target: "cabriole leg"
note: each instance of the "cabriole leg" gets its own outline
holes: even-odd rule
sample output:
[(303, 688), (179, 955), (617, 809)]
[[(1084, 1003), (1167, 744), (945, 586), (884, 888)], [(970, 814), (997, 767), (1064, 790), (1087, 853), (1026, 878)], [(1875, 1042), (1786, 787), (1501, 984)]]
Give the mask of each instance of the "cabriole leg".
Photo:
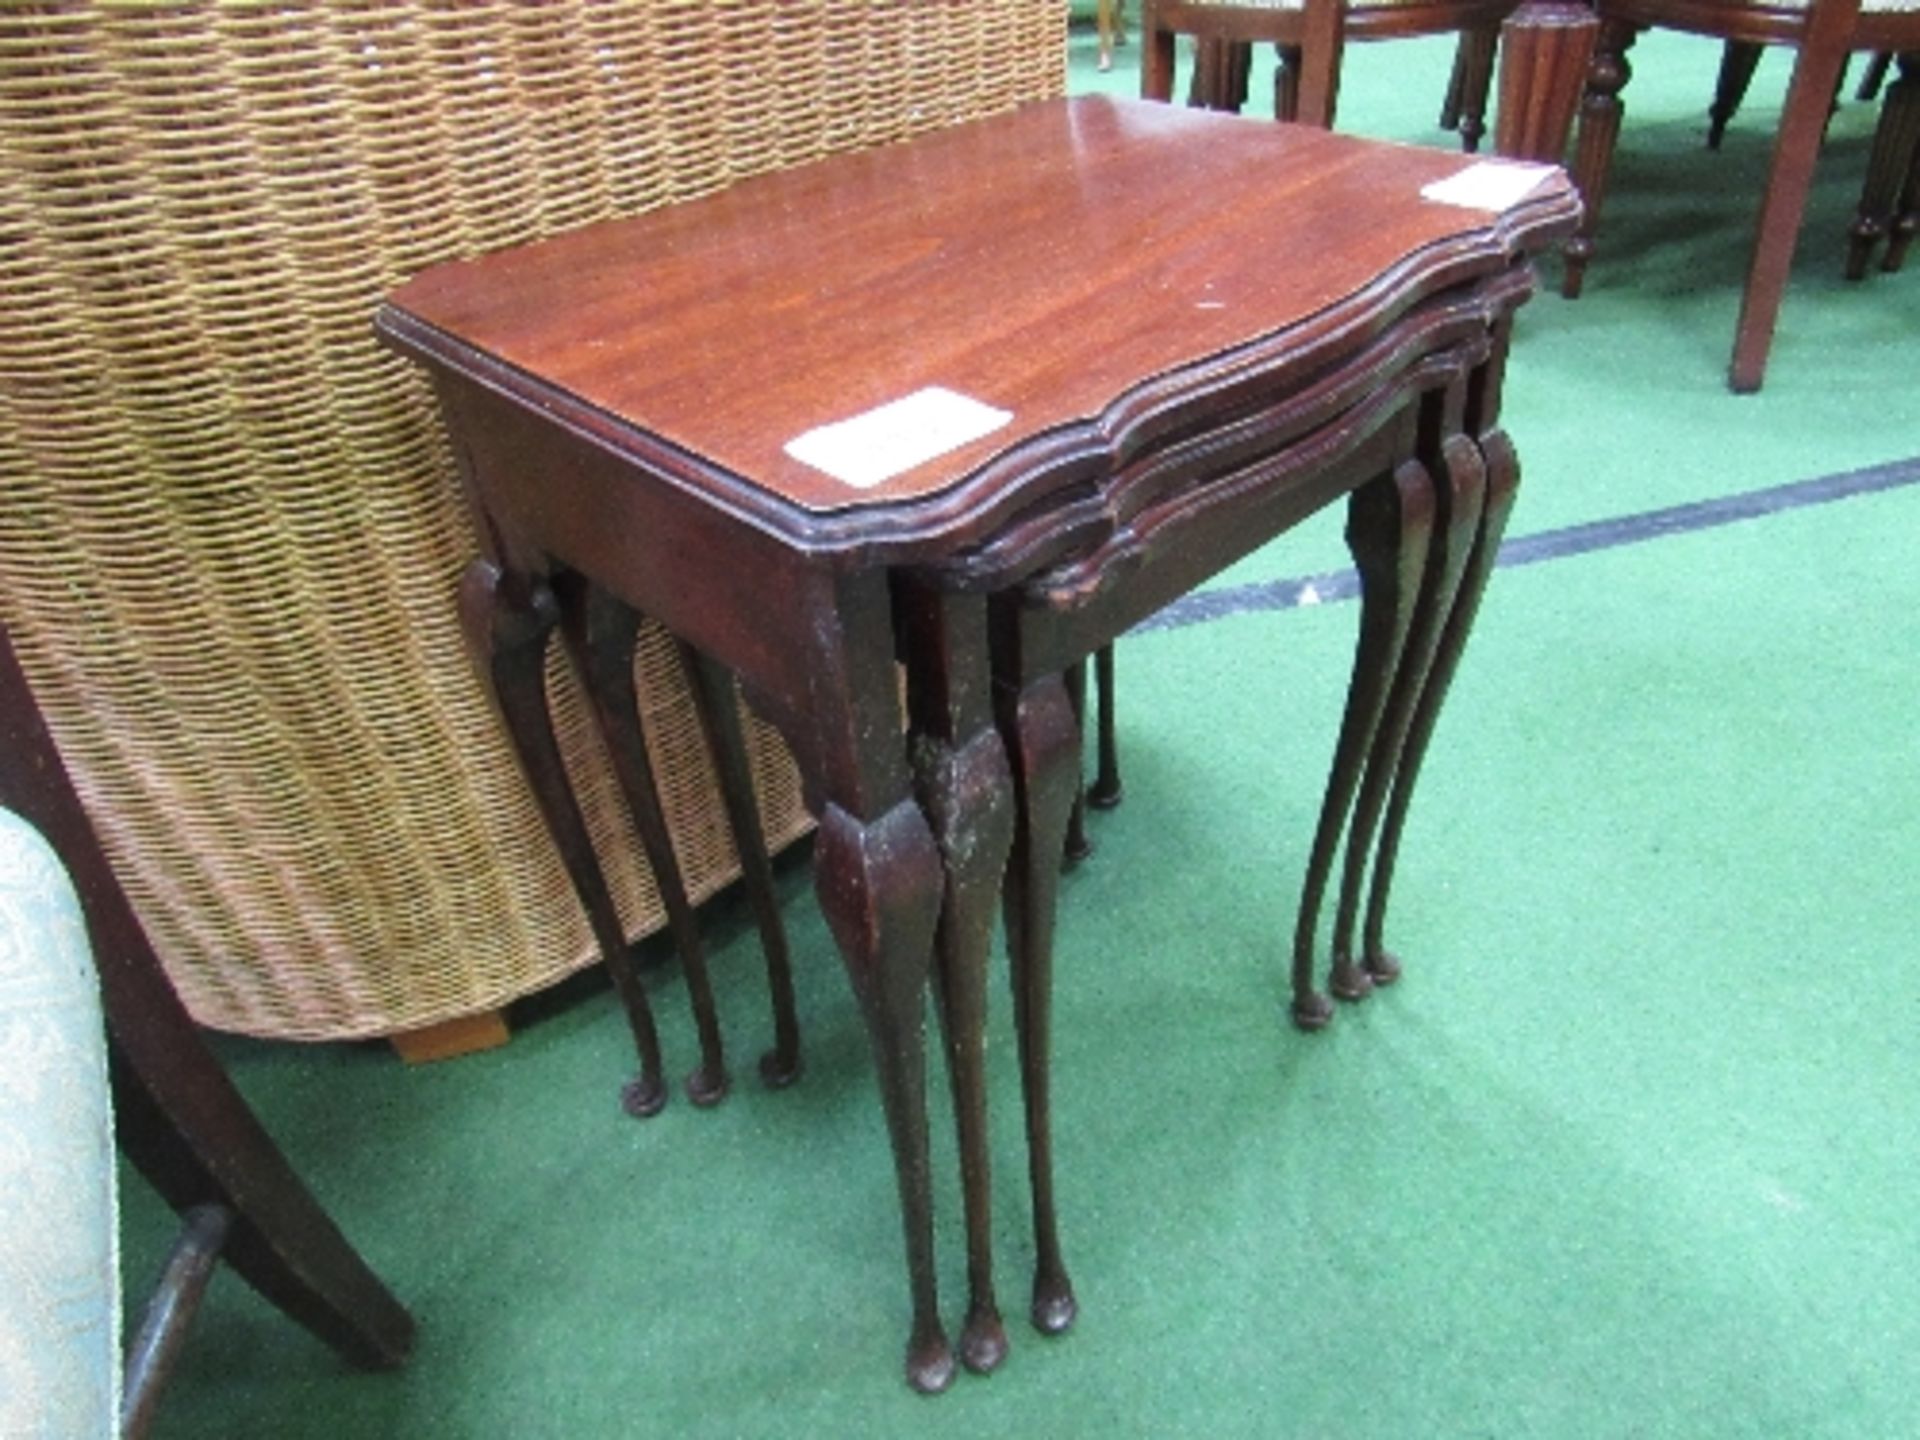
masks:
[(1482, 435), (1479, 444), (1485, 468), (1485, 499), (1474, 538), (1425, 683), (1411, 721), (1385, 817), (1366, 910), (1362, 940), (1365, 967), (1375, 975), (1398, 972), (1398, 961), (1386, 948), (1384, 938), (1385, 919), (1399, 847), (1413, 790), (1446, 694), (1458, 665), (1494, 564), (1519, 483), (1518, 457), (1504, 432), (1496, 429)]
[(548, 640), (560, 617), (558, 603), (545, 583), (516, 577), (513, 583), (494, 562), (483, 558), (470, 564), (461, 588), (461, 611), (468, 643), (498, 708), (516, 756), (581, 903), (631, 1027), (640, 1058), (641, 1072), (622, 1089), (622, 1105), (636, 1118), (657, 1114), (667, 1100), (658, 1037), (651, 1010), (627, 949), (627, 942), (562, 763), (545, 694), (544, 659)]
[(696, 1106), (715, 1106), (730, 1088), (722, 1037), (698, 920), (686, 889), (659, 797), (657, 782), (640, 728), (634, 662), (640, 615), (606, 590), (572, 576), (563, 589), (568, 640), (666, 914), (669, 931), (686, 979), (701, 1050), (701, 1063), (685, 1080), (686, 1093)]
[(980, 1374), (992, 1371), (1006, 1355), (1007, 1340), (993, 1278), (991, 1176), (985, 1073), (986, 981), (995, 914), (1014, 833), (1015, 796), (1005, 750), (992, 719), (984, 602), (906, 588), (899, 607), (908, 641), (910, 745), (916, 795), (929, 822), (944, 865), (944, 890), (933, 958), (961, 1160), (970, 1301), (959, 1348), (963, 1363)]
[(1383, 811), (1401, 767), (1419, 698), (1424, 690), (1479, 529), (1486, 489), (1485, 467), (1478, 447), (1463, 434), (1454, 434), (1444, 442), (1437, 475), (1435, 520), (1413, 619), (1355, 807), (1346, 849), (1344, 872), (1333, 937), (1335, 990), (1344, 985), (1361, 995), (1373, 984), (1390, 984), (1400, 974), (1398, 963), (1384, 952), (1365, 951), (1356, 961), (1354, 939), (1370, 855)]
[[(1297, 919), (1292, 962), (1292, 1018), (1301, 1029), (1320, 1029), (1332, 1019), (1332, 1004), (1314, 985), (1314, 948), (1320, 907), (1333, 861), (1410, 623), (1430, 535), (1434, 504), (1433, 483), (1424, 465), (1410, 461), (1352, 494), (1346, 536), (1361, 579), (1362, 601), (1359, 640), (1338, 742), (1312, 846)], [(1353, 976), (1334, 976), (1335, 993), (1350, 999), (1366, 992), (1346, 984)]]
[(1000, 729), (1012, 766), (1017, 797), (1017, 823), (1006, 885), (1005, 904), (1027, 1131), (1036, 1252), (1031, 1320), (1042, 1333), (1058, 1334), (1071, 1326), (1078, 1307), (1061, 1254), (1054, 1203), (1050, 1127), (1050, 1040), (1051, 978), (1060, 853), (1080, 771), (1079, 735), (1065, 689), (1057, 675), (1045, 675), (1019, 689), (997, 685), (995, 699)]
[(758, 1065), (763, 1082), (771, 1088), (783, 1088), (797, 1079), (802, 1068), (802, 1054), (789, 949), (780, 911), (731, 675), (723, 667), (683, 641), (677, 646), (710, 754), (765, 955), (775, 1038), (773, 1049), (763, 1055)]

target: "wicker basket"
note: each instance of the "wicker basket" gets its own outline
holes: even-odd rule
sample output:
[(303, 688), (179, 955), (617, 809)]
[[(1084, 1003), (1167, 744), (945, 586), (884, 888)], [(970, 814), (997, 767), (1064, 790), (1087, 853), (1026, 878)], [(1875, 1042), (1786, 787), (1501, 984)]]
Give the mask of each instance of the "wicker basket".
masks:
[[(204, 1024), (261, 1035), (315, 1039), (395, 1032), (505, 1003), (596, 958), (582, 917), (471, 670), (455, 620), (456, 581), (474, 545), (422, 382), (372, 341), (368, 321), (382, 294), (422, 265), (702, 193), (746, 174), (992, 112), (1062, 88), (1065, 0), (737, 0), (535, 4), (276, 1), (272, 4), (10, 4), (0, 9), (0, 610), (107, 848), (188, 1006)], [(653, 634), (639, 659), (643, 703), (680, 857), (699, 896), (727, 882), (738, 868), (671, 648)], [(658, 924), (660, 908), (579, 700), (555, 661), (554, 708), (619, 905), (636, 935)], [(791, 762), (770, 731), (749, 731), (771, 844), (805, 828)]]

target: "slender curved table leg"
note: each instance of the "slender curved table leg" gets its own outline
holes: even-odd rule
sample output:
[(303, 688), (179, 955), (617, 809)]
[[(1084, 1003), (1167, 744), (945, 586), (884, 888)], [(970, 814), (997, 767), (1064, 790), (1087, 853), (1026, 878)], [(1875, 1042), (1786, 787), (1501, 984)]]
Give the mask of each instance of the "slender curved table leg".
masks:
[(906, 799), (865, 823), (830, 802), (820, 816), (815, 848), (816, 887), (823, 912), (838, 943), (868, 1029), (900, 1187), (913, 1314), (905, 1369), (909, 1384), (927, 1394), (945, 1389), (954, 1377), (954, 1354), (939, 1318), (933, 1242), (925, 1085), (924, 1010), (930, 960), (943, 880), (941, 858), (922, 812), (912, 799)]
[(684, 641), (675, 642), (689, 683), (699, 721), (711, 757), (765, 955), (775, 1038), (774, 1047), (760, 1058), (759, 1067), (763, 1082), (772, 1089), (784, 1088), (798, 1079), (803, 1063), (790, 956), (738, 711), (734, 680), (726, 669)]
[[(1095, 847), (1086, 831), (1087, 788), (1082, 774), (1079, 780), (1069, 818), (1064, 844), (1065, 863), (1070, 867), (1090, 857)], [(1080, 728), (1084, 740), (1086, 720), (1085, 700), (1087, 664), (1084, 658), (1066, 668), (1062, 675), (1074, 716), (1076, 726)]]
[(622, 1088), (622, 1104), (629, 1114), (643, 1118), (657, 1113), (667, 1102), (659, 1042), (652, 1012), (628, 951), (626, 939), (564, 769), (545, 694), (544, 658), (549, 637), (560, 619), (558, 602), (544, 582), (507, 576), (491, 559), (479, 558), (470, 565), (461, 584), (460, 607), (468, 643), (489, 686), (520, 765), (579, 898), (633, 1032), (641, 1064), (640, 1073)]
[(1485, 466), (1479, 449), (1465, 434), (1453, 434), (1443, 444), (1436, 474), (1436, 502), (1431, 544), (1419, 582), (1419, 597), (1380, 726), (1372, 747), (1350, 825), (1333, 939), (1334, 992), (1362, 997), (1374, 984), (1389, 984), (1399, 977), (1399, 966), (1389, 955), (1364, 953), (1357, 963), (1353, 944), (1369, 862), (1382, 813), (1401, 762), (1417, 706), (1435, 658), (1479, 529), (1486, 487)]
[(1015, 832), (1014, 792), (1006, 751), (991, 715), (985, 604), (903, 586), (902, 620), (908, 631), (910, 743), (916, 795), (928, 819), (945, 867), (945, 885), (933, 959), (958, 1138), (966, 1226), (969, 1305), (960, 1343), (961, 1360), (976, 1373), (989, 1373), (1004, 1359), (1008, 1345), (993, 1278), (991, 1173), (985, 1074), (986, 984), (995, 913)]
[(1050, 1127), (1050, 1031), (1052, 959), (1059, 874), (1057, 860), (1080, 774), (1079, 731), (1063, 684), (1056, 675), (1044, 675), (1020, 689), (996, 685), (995, 709), (1013, 771), (1018, 821), (1006, 880), (1005, 906), (1028, 1145), (1036, 1252), (1031, 1321), (1044, 1334), (1060, 1334), (1072, 1325), (1078, 1307), (1060, 1251), (1053, 1191)]
[(1419, 585), (1415, 556), (1423, 563), (1429, 543), (1434, 505), (1434, 486), (1426, 468), (1415, 460), (1352, 493), (1346, 537), (1362, 582), (1362, 603), (1359, 640), (1338, 742), (1312, 846), (1297, 919), (1292, 962), (1292, 1014), (1295, 1024), (1306, 1031), (1324, 1027), (1332, 1019), (1332, 1003), (1314, 987), (1313, 959), (1319, 912), (1332, 864), (1410, 623)]
[(1381, 833), (1366, 910), (1362, 940), (1365, 967), (1374, 975), (1399, 971), (1399, 961), (1385, 948), (1384, 927), (1398, 851), (1414, 787), (1446, 694), (1458, 665), (1494, 564), (1520, 479), (1518, 458), (1504, 431), (1496, 429), (1482, 433), (1479, 442), (1485, 469), (1485, 496), (1476, 533), (1434, 657), (1410, 724)]
[(666, 913), (668, 927), (687, 982), (701, 1050), (701, 1063), (685, 1080), (686, 1093), (696, 1106), (713, 1106), (725, 1098), (730, 1083), (724, 1055), (724, 1046), (697, 916), (689, 898), (660, 801), (656, 779), (641, 731), (633, 666), (641, 619), (637, 612), (598, 586), (570, 576), (562, 591), (565, 632)]
[(1122, 801), (1124, 789), (1118, 767), (1114, 656), (1114, 645), (1109, 643), (1095, 652), (1094, 658), (1097, 705), (1097, 764), (1095, 781), (1087, 793), (1087, 803), (1098, 809), (1112, 809)]
[(867, 1029), (898, 1183), (912, 1310), (906, 1365), (907, 1383), (926, 1394), (945, 1389), (956, 1374), (954, 1354), (939, 1314), (925, 1084), (927, 989), (945, 878), (941, 853), (912, 789), (905, 737), (896, 723), (877, 723), (898, 714), (897, 643), (888, 575), (868, 570), (850, 575), (804, 575), (792, 592), (787, 632), (806, 650), (799, 664), (808, 684), (804, 707), (782, 713), (818, 824), (814, 847), (814, 883), (822, 912), (835, 938)]

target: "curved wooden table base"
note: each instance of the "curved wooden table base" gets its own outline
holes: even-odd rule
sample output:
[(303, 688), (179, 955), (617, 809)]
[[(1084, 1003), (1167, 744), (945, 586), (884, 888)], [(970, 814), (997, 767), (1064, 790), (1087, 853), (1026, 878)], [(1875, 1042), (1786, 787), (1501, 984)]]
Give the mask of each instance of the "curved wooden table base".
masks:
[[(1479, 478), (1471, 441), (1497, 411), (1500, 326), (1532, 288), (1526, 255), (1570, 229), (1577, 206), (1558, 178), (1493, 211), (1430, 202), (1422, 188), (1458, 178), (1460, 159), (1292, 126), (1253, 126), (1176, 108), (1090, 98), (1045, 105), (767, 177), (732, 191), (427, 272), (395, 295), (377, 321), (381, 335), (430, 369), (469, 491), (514, 574), (580, 574), (735, 675), (790, 744), (818, 821), (814, 885), (866, 1023), (898, 1187), (908, 1283), (907, 1380), (924, 1391), (999, 1363), (1008, 1342), (994, 1286), (983, 1046), (986, 954), (995, 895), (1006, 913), (1033, 1223), (1031, 1321), (1045, 1334), (1069, 1328), (1080, 1304), (1064, 1259), (1053, 1172), (1050, 1043), (1059, 871), (1081, 781), (1081, 724), (1067, 678), (1128, 628), (1289, 526), (1351, 494), (1353, 548), (1368, 577), (1362, 648), (1305, 904), (1317, 912), (1359, 795), (1361, 846), (1395, 844), (1454, 635), (1472, 616), (1424, 578), (1450, 572)], [(956, 1355), (937, 1303), (925, 1087), (926, 1003), (931, 981), (944, 1027), (966, 1204), (969, 1297)], [(867, 430), (894, 405), (930, 405), (972, 434), (922, 454), (917, 426)], [(1063, 233), (1085, 238), (1088, 282), (1138, 303), (1096, 304), (1051, 262)], [(1108, 683), (1099, 728), (1109, 742), (1089, 798), (1118, 798)], [(1338, 907), (1349, 949), (1361, 892), (1346, 878)], [(1339, 970), (1344, 980), (1381, 973), (1363, 954)], [(1311, 989), (1312, 927), (1296, 957)], [(919, 457), (875, 468), (895, 444)], [(908, 668), (904, 727), (895, 664)], [(1263, 169), (1285, 184), (1242, 184)]]

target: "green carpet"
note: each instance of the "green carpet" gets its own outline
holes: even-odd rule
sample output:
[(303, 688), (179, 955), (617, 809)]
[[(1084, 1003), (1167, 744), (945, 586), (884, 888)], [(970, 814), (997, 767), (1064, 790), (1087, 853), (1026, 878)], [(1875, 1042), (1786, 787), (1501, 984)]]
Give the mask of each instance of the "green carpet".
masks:
[[(1300, 868), (1339, 714), (1355, 606), (1251, 613), (1129, 639), (1120, 650), (1125, 805), (1095, 822), (1099, 854), (1066, 881), (1056, 1009), (1062, 1225), (1084, 1312), (1071, 1336), (1047, 1342), (1017, 1323), (1003, 1371), (925, 1401), (897, 1381), (906, 1305), (892, 1184), (862, 1033), (801, 864), (784, 865), (810, 1068), (798, 1089), (770, 1095), (748, 1078), (768, 1031), (756, 942), (737, 898), (710, 912), (717, 982), (741, 1085), (723, 1108), (633, 1123), (614, 1104), (631, 1052), (611, 998), (593, 989), (525, 1024), (505, 1051), (410, 1071), (379, 1047), (223, 1046), (237, 1078), (301, 1171), (421, 1321), (420, 1350), (403, 1373), (355, 1375), (228, 1273), (218, 1278), (161, 1418), (161, 1436), (794, 1436), (799, 1435), (1852, 1436), (1908, 1434), (1920, 1368), (1920, 1220), (1909, 1177), (1920, 1130), (1920, 994), (1909, 977), (1920, 825), (1920, 731), (1915, 725), (1920, 485), (1501, 572), (1436, 742), (1405, 852), (1393, 921), (1407, 980), (1308, 1039), (1284, 1021), (1282, 964)], [(1920, 449), (1912, 381), (1920, 276), (1834, 280), (1871, 116), (1853, 103), (1837, 119), (1765, 392), (1735, 399), (1722, 382), (1757, 181), (1786, 71), (1772, 57), (1721, 157), (1698, 148), (1714, 47), (1658, 37), (1642, 44), (1603, 247), (1581, 302), (1543, 295), (1524, 312), (1506, 411), (1528, 469), (1516, 536), (1912, 456)], [(1352, 50), (1342, 123), (1363, 132), (1428, 141), (1451, 51), (1443, 43)], [(1030, 1257), (1007, 1006), (992, 1029), (1001, 1297), (1016, 1321)], [(1341, 565), (1336, 522), (1245, 561), (1221, 585)], [(126, 1176), (126, 1272), (143, 1289), (172, 1228), (162, 1206)], [(943, 1285), (950, 1320), (963, 1302), (956, 1168), (938, 1125)], [(667, 1048), (684, 1070), (696, 1051), (681, 987), (664, 971), (654, 979)], [(1090, 37), (1075, 36), (1074, 85), (1136, 81), (1092, 74)]]

